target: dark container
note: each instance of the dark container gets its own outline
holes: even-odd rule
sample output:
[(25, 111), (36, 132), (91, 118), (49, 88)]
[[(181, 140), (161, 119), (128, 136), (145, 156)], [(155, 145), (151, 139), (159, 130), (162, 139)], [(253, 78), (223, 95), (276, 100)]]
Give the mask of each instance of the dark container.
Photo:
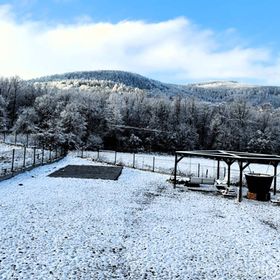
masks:
[(256, 199), (259, 200), (266, 201), (270, 200), (270, 193), (269, 193), (271, 185), (273, 180), (273, 176), (268, 174), (256, 173), (247, 173), (249, 174), (245, 174), (246, 179), (249, 193), (256, 193)]

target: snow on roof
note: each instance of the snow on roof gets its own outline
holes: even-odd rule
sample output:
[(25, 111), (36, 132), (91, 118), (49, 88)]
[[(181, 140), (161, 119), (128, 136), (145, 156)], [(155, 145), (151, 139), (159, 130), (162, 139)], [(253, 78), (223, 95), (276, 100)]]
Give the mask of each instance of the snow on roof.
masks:
[(276, 155), (268, 154), (253, 153), (243, 152), (232, 151), (216, 150), (196, 150), (194, 151), (176, 151), (176, 155), (177, 154), (181, 156), (192, 156), (208, 158), (213, 159), (220, 159), (222, 160), (229, 159), (251, 163), (269, 164), (273, 162), (278, 163), (280, 162), (280, 156)]

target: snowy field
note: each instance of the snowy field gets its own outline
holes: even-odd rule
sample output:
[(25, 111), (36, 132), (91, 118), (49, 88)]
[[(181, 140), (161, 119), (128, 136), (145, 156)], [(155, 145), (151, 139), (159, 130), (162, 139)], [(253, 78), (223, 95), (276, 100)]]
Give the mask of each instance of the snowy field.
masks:
[(0, 236), (1, 240), (0, 251), (0, 279), (159, 279), (279, 279), (280, 263), (280, 208), (269, 203), (244, 200), (241, 204), (218, 196), (174, 189), (166, 180), (169, 176), (125, 168), (118, 181), (80, 179), (52, 178), (47, 175), (68, 164), (97, 164), (90, 161), (69, 156), (58, 162), (47, 166), (43, 166), (0, 183)]

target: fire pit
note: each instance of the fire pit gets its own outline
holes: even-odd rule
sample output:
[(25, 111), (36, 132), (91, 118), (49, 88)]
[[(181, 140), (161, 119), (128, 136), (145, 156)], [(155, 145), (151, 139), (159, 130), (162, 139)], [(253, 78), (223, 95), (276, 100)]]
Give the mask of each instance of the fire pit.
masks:
[(269, 201), (270, 199), (270, 193), (269, 193), (273, 177), (272, 175), (259, 173), (247, 173), (249, 174), (245, 174), (246, 179), (248, 188), (247, 198), (252, 199), (263, 201)]

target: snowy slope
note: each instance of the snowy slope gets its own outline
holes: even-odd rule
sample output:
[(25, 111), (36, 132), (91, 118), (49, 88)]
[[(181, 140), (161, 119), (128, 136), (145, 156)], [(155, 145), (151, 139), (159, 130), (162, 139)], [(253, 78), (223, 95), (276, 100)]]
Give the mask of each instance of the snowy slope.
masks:
[(0, 279), (168, 279), (279, 279), (280, 247), (279, 233), (280, 225), (279, 219), (280, 209), (267, 203), (245, 201), (239, 204), (221, 197), (175, 190), (166, 182), (167, 176), (134, 170), (125, 168), (118, 181), (90, 180), (50, 178), (46, 175), (67, 164), (94, 164), (94, 162), (68, 157), (58, 163), (42, 167), (4, 182), (0, 182), (0, 216), (1, 222)]
[(234, 89), (243, 89), (257, 87), (259, 86), (255, 86), (247, 84), (239, 83), (235, 81), (212, 81), (214, 82), (209, 82), (193, 84), (193, 86), (200, 88), (217, 88)]
[(184, 92), (184, 88), (181, 86), (167, 84), (151, 79), (145, 77), (138, 74), (122, 71), (107, 71), (92, 71), (74, 72), (44, 77), (32, 80), (32, 82), (46, 86), (52, 87), (56, 87), (60, 89), (64, 89), (77, 88), (83, 90), (89, 90), (95, 87), (99, 87), (100, 90), (105, 90), (112, 89), (113, 92), (116, 91), (116, 86), (120, 90), (124, 92), (131, 92), (135, 91), (135, 89), (146, 92), (151, 95), (176, 95), (180, 94), (182, 89)]
[(158, 81), (147, 78), (138, 74), (122, 71), (116, 71), (104, 70), (102, 71), (92, 71), (72, 72), (63, 74), (59, 74), (40, 78), (34, 80), (43, 82), (44, 81), (49, 81), (72, 80), (98, 80), (111, 81), (115, 83), (121, 83), (127, 86), (136, 87), (142, 89), (165, 88), (164, 84)]
[(43, 77), (29, 81), (29, 82), (34, 83), (52, 88), (57, 88), (61, 90), (78, 89), (76, 90), (97, 91), (107, 93), (118, 91), (121, 92), (130, 92), (141, 91), (147, 93), (148, 96), (179, 96), (195, 98), (202, 101), (213, 102), (220, 102), (231, 101), (240, 97), (244, 98), (250, 103), (257, 105), (270, 102), (274, 107), (280, 107), (280, 87), (272, 86), (261, 86), (249, 85), (231, 81), (219, 81), (182, 85), (170, 84), (147, 78), (138, 74), (122, 71), (104, 71), (92, 71), (74, 72)]

